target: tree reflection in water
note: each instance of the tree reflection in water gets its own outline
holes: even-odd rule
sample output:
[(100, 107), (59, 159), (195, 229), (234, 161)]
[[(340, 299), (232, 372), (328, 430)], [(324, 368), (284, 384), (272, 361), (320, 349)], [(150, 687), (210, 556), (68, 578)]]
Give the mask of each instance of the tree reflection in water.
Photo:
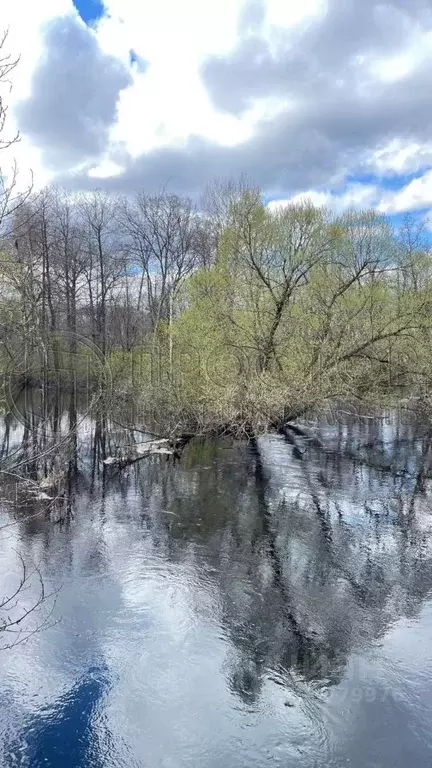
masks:
[[(375, 643), (399, 617), (416, 615), (432, 588), (431, 524), (428, 509), (430, 494), (431, 435), (420, 423), (388, 414), (388, 418), (360, 419), (348, 417), (332, 427), (322, 426), (314, 440), (277, 435), (262, 437), (247, 443), (193, 441), (176, 464), (164, 457), (150, 457), (121, 472), (107, 470), (101, 462), (111, 445), (132, 440), (129, 432), (116, 431), (108, 416), (86, 422), (84, 434), (74, 442), (69, 459), (69, 480), (65, 494), (68, 513), (62, 524), (70, 527), (77, 504), (88, 510), (97, 500), (101, 527), (110, 516), (119, 528), (133, 527), (135, 540), (152, 540), (153, 549), (168, 563), (190, 564), (190, 570), (206, 574), (229, 646), (225, 669), (227, 684), (246, 706), (256, 706), (266, 682), (276, 683), (311, 705), (320, 692), (341, 681), (352, 653)], [(18, 518), (22, 536), (44, 531), (48, 558), (53, 527), (44, 515), (28, 518), (25, 514)], [(103, 695), (103, 685), (92, 677), (82, 683), (82, 695), (90, 707), (81, 710), (91, 718), (92, 701)], [(89, 567), (106, 567), (103, 548), (96, 535), (89, 547)], [(13, 449), (13, 424), (6, 424), (2, 450)], [(77, 424), (76, 413), (68, 411), (69, 424)]]

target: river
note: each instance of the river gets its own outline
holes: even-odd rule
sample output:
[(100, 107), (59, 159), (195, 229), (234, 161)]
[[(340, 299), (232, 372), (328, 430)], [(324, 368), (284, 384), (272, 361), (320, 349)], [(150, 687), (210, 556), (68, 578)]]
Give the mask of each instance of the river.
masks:
[[(145, 458), (119, 474), (94, 461), (92, 425), (83, 421), (78, 458), (79, 478), (70, 493), (67, 516), (55, 522), (34, 507), (14, 511), (5, 504), (0, 514), (1, 580), (10, 580), (17, 554), (39, 566), (47, 593), (56, 592), (51, 622), (25, 642), (0, 652), (0, 739), (2, 768), (256, 768), (276, 765), (306, 768), (383, 768), (430, 767), (432, 752), (432, 543), (430, 437), (422, 422), (390, 411), (373, 418), (342, 416), (314, 427), (320, 441), (297, 438), (295, 446), (282, 435), (267, 435), (250, 444), (227, 440), (189, 444), (178, 462), (163, 456)], [(12, 425), (9, 450), (19, 441), (20, 427)]]

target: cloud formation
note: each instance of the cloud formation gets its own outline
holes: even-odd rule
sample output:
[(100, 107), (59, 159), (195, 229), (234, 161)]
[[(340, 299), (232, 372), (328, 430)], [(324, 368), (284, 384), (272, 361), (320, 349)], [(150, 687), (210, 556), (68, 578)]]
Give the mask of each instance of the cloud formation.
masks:
[(217, 107), (239, 114), (255, 99), (273, 95), (291, 99), (300, 106), (318, 96), (320, 103), (353, 90), (360, 96), (359, 90), (373, 79), (368, 71), (370, 64), (385, 57), (401, 53), (418, 30), (420, 24), (430, 26), (432, 22), (430, 1), (426, 0), (390, 0), (385, 4), (376, 0), (329, 0), (328, 7), (294, 28), (265, 31), (265, 1), (252, 0), (247, 7), (255, 20), (260, 19), (259, 28), (253, 32), (246, 26), (245, 33), (234, 51), (227, 55), (212, 57), (203, 64), (203, 77)]
[(70, 14), (50, 21), (45, 27), (43, 37), (44, 55), (38, 62), (33, 75), (30, 97), (16, 105), (15, 112), (20, 131), (41, 149), (44, 164), (58, 171), (67, 171), (84, 162), (98, 159), (106, 149), (110, 129), (116, 119), (117, 107), (120, 91), (132, 83), (131, 75), (125, 65), (114, 57), (106, 54), (100, 48), (95, 33), (84, 24), (76, 15)]
[(245, 175), (263, 187), (268, 197), (288, 199), (306, 192), (337, 207), (369, 204), (388, 212), (430, 205), (429, 169), (432, 165), (432, 102), (429, 95), (432, 76), (432, 8), (430, 0), (304, 0), (300, 6), (283, 0), (208, 0), (204, 10), (201, 0), (185, 0), (180, 9), (177, 0), (159, 0), (158, 4), (138, 4), (133, 0), (104, 0), (105, 14), (88, 28), (73, 12), (56, 18), (45, 27), (42, 58), (36, 63), (30, 97), (15, 110), (22, 134), (41, 150), (44, 164), (53, 169), (55, 180), (75, 188), (101, 187), (125, 193), (141, 187), (151, 191), (164, 187), (196, 197), (213, 177)]
[[(379, 154), (382, 173), (391, 172), (392, 152), (387, 152), (388, 168), (384, 166), (385, 146), (396, 140), (403, 145), (419, 142), (421, 146), (430, 141), (432, 122), (432, 104), (429, 93), (432, 70), (432, 9), (429, 0), (390, 0), (386, 4), (373, 0), (329, 0), (327, 10), (295, 29), (275, 30), (266, 37), (262, 18), (260, 31), (245, 35), (235, 50), (228, 55), (209, 58), (203, 66), (203, 77), (215, 106), (234, 114), (242, 114), (254, 101), (272, 96), (285, 100), (287, 108), (273, 123), (269, 131), (269, 145), (280, 152), (280, 162), (287, 167), (294, 188), (298, 183), (296, 157), (303, 164), (305, 185), (323, 183), (323, 173), (337, 174), (356, 168), (373, 167), (375, 154)], [(256, 10), (257, 0), (250, 5)], [(424, 57), (418, 54), (424, 47)], [(311, 148), (309, 157), (305, 147)]]

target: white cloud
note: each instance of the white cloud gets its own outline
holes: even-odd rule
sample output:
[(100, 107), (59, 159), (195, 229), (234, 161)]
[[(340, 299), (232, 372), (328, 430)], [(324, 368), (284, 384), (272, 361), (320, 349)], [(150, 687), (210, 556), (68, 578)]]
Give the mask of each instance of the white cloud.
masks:
[(381, 176), (392, 175), (397, 174), (402, 175), (416, 173), (420, 170), (432, 164), (432, 143), (405, 142), (400, 139), (393, 139), (392, 141), (378, 148), (374, 151), (369, 159), (368, 164), (371, 170)]
[[(106, 13), (94, 27), (98, 42), (104, 52), (128, 64), (131, 49), (149, 65), (145, 72), (132, 71), (133, 84), (120, 94), (117, 120), (110, 132), (111, 145), (115, 147), (120, 142), (132, 158), (163, 146), (181, 146), (192, 134), (228, 147), (250, 140), (257, 124), (264, 119), (270, 120), (287, 109), (286, 99), (271, 97), (257, 101), (241, 118), (217, 112), (200, 77), (200, 66), (206, 57), (229, 52), (239, 40), (239, 21), (245, 0), (184, 0), (180, 3), (169, 0), (160, 0), (156, 3), (138, 3), (134, 0), (104, 0)], [(26, 0), (17, 0), (10, 12), (7, 21), (14, 31), (13, 50), (24, 52), (14, 83), (13, 103), (29, 96), (32, 74), (38, 60), (43, 54), (41, 31), (45, 23), (65, 13), (77, 14), (71, 0), (42, 0), (35, 4)], [(263, 33), (268, 39), (277, 28), (288, 28), (307, 20), (323, 10), (323, 0), (305, 0), (301, 8), (278, 0), (267, 0)], [(51, 175), (42, 166), (40, 154), (25, 138), (16, 153), (22, 167), (30, 165), (35, 169), (37, 180), (46, 183)], [(109, 177), (108, 168), (119, 168), (115, 161), (107, 159), (99, 176), (98, 169), (92, 169), (90, 176)]]
[(7, 51), (14, 57), (20, 57), (19, 65), (13, 75), (13, 93), (14, 99), (22, 99), (29, 95), (31, 86), (31, 79), (37, 60), (43, 55), (42, 34), (43, 26), (49, 21), (64, 14), (76, 13), (72, 0), (41, 0), (37, 3), (30, 0), (15, 0), (2, 5), (0, 30), (8, 30)]
[[(241, 118), (219, 112), (212, 104), (200, 74), (200, 66), (207, 56), (229, 53), (238, 40), (238, 23), (244, 4), (243, 0), (185, 0), (181, 3), (165, 0), (151, 4), (140, 4), (132, 0), (106, 0), (107, 15), (97, 25), (97, 37), (104, 51), (127, 60), (131, 48), (149, 64), (145, 73), (135, 73), (133, 85), (120, 95), (118, 120), (112, 131), (112, 140), (124, 142), (125, 147), (132, 156), (168, 145), (182, 145), (190, 135), (202, 137), (228, 147), (237, 145), (249, 139), (260, 120), (273, 118), (288, 108), (286, 99), (271, 97), (256, 102)], [(306, 0), (301, 10), (279, 0), (267, 0), (265, 34), (270, 36), (275, 25), (287, 27), (306, 19), (323, 6), (321, 0)]]
[(359, 208), (363, 209), (372, 207), (376, 207), (380, 199), (380, 192), (378, 186), (354, 183), (349, 185), (343, 191), (325, 190), (327, 191), (311, 190), (301, 192), (289, 199), (285, 200), (273, 201), (268, 204), (269, 210), (275, 210), (290, 203), (297, 203), (307, 199), (315, 206), (327, 208), (335, 213), (339, 214), (351, 208)]
[(371, 61), (370, 70), (372, 77), (380, 79), (383, 83), (390, 83), (404, 78), (432, 59), (432, 31), (413, 30), (407, 30), (407, 41), (403, 50), (394, 55)]
[(186, 69), (207, 54), (228, 50), (234, 45), (237, 35), (237, 19), (241, 4), (240, 0), (209, 0), (205, 4), (197, 0), (183, 0), (179, 3), (168, 0), (160, 0), (156, 3), (138, 3), (134, 0), (105, 0), (107, 14), (98, 25), (98, 31), (101, 42), (107, 53), (113, 53), (117, 45), (117, 55), (121, 55), (122, 47), (127, 51), (132, 48), (145, 59), (153, 63), (159, 62), (166, 70), (171, 69), (176, 63), (176, 70)]
[(106, 0), (107, 15), (99, 23), (96, 30), (99, 43), (104, 51), (127, 60), (131, 48), (149, 64), (145, 73), (135, 73), (133, 85), (121, 94), (118, 121), (112, 132), (112, 141), (122, 141), (132, 156), (165, 145), (182, 143), (192, 132), (226, 144), (234, 144), (247, 138), (247, 134), (236, 119), (216, 114), (199, 76), (199, 63), (206, 54), (228, 50), (235, 43), (237, 19), (241, 4), (238, 0), (209, 0), (205, 3), (195, 0), (183, 0), (182, 4), (169, 0), (160, 0), (156, 3), (138, 3), (134, 0)]
[[(299, 193), (288, 199), (271, 201), (268, 205), (270, 210), (275, 210), (288, 204), (308, 200), (313, 204), (320, 207), (325, 207), (337, 214), (342, 213), (351, 208), (358, 209), (375, 208), (378, 212), (388, 215), (419, 210), (432, 209), (432, 170), (425, 172), (421, 177), (415, 179), (396, 191), (382, 189), (378, 185), (355, 183), (348, 185), (343, 191), (335, 190), (309, 190)], [(432, 231), (432, 210), (425, 218), (425, 223)]]
[(379, 210), (384, 213), (395, 213), (428, 208), (432, 206), (432, 170), (429, 170), (420, 177), (413, 180), (404, 187), (395, 193), (388, 193), (384, 195), (382, 200), (379, 205)]
[(303, 0), (302, 3), (291, 3), (284, 0), (267, 0), (266, 15), (265, 21), (267, 25), (279, 28), (281, 27), (290, 28), (309, 21), (314, 16), (322, 14), (326, 9), (326, 4), (325, 0)]
[[(203, 165), (212, 173), (221, 166), (221, 173), (245, 171), (282, 196), (298, 199), (302, 187), (313, 201), (341, 212), (349, 207), (375, 206), (388, 213), (430, 204), (430, 179), (428, 173), (395, 193), (381, 191), (378, 183), (344, 185), (344, 177), (366, 170), (378, 177), (418, 173), (432, 164), (432, 145), (426, 132), (429, 119), (427, 95), (432, 65), (432, 27), (421, 3), (408, 4), (398, 0), (340, 4), (335, 0), (304, 0), (300, 5), (282, 0), (162, 0), (154, 3), (135, 0), (104, 0), (105, 14), (93, 28), (102, 53), (119, 60), (131, 74), (131, 84), (121, 89), (107, 121), (99, 157), (78, 159), (73, 169), (81, 169), (80, 180), (129, 185), (145, 177), (150, 185), (159, 176), (162, 184), (176, 162), (174, 177), (194, 191), (205, 176)], [(10, 47), (22, 57), (14, 78), (11, 105), (32, 95), (32, 74), (46, 52), (42, 32), (45, 24), (63, 15), (78, 16), (72, 0), (15, 0), (2, 9), (2, 23), (11, 27)], [(14, 152), (21, 169), (34, 168), (38, 187), (50, 180), (55, 172), (45, 166), (40, 144), (26, 135)], [(143, 64), (138, 68), (129, 64), (132, 49)], [(63, 164), (69, 163), (58, 142)], [(201, 67), (211, 61), (206, 75)]]
[(99, 165), (92, 167), (87, 174), (91, 177), (102, 179), (111, 177), (119, 175), (123, 171), (123, 167), (112, 161), (108, 159), (104, 159)]
[[(110, 131), (111, 149), (119, 144), (133, 157), (160, 147), (181, 145), (193, 134), (229, 147), (249, 140), (259, 119), (272, 117), (284, 109), (283, 101), (271, 98), (251, 108), (242, 119), (218, 112), (213, 106), (199, 73), (200, 64), (207, 55), (229, 51), (238, 39), (238, 19), (243, 4), (242, 0), (210, 0), (204, 4), (198, 0), (185, 0), (181, 4), (168, 0), (143, 4), (130, 0), (105, 0), (106, 14), (94, 28), (101, 50), (128, 65), (131, 48), (149, 65), (144, 74), (132, 69), (133, 84), (120, 93), (117, 120)], [(18, 0), (10, 8), (5, 21), (11, 28), (8, 50), (22, 57), (14, 76), (14, 89), (9, 98), (10, 106), (9, 129), (16, 130), (12, 106), (30, 95), (32, 73), (43, 54), (42, 31), (46, 23), (64, 14), (78, 15), (71, 0), (44, 0), (33, 4), (26, 0)], [(33, 168), (38, 186), (46, 184), (53, 175), (43, 165), (40, 151), (24, 135), (19, 146), (14, 146), (14, 156), (22, 169)], [(101, 167), (92, 168), (88, 175), (102, 179), (118, 173), (119, 165), (109, 157), (110, 148), (106, 148), (108, 156)], [(282, 7), (279, 1), (271, 0), (269, 4), (269, 19), (275, 23)]]
[(218, 115), (211, 106), (206, 92), (195, 71), (171, 73), (167, 72), (164, 67), (156, 63), (150, 65), (145, 74), (139, 74), (135, 76), (133, 85), (124, 91), (120, 97), (117, 122), (112, 131), (111, 136), (112, 141), (123, 141), (127, 150), (133, 157), (161, 146), (180, 144), (185, 141), (192, 132), (227, 145), (233, 145), (246, 139), (249, 134), (237, 119), (226, 115)]
[[(20, 59), (11, 76), (12, 91), (3, 91), (4, 100), (9, 107), (6, 129), (8, 137), (14, 135), (18, 129), (13, 108), (17, 102), (28, 97), (31, 92), (31, 80), (37, 62), (44, 54), (42, 38), (43, 27), (46, 23), (60, 15), (77, 13), (71, 0), (41, 0), (37, 3), (30, 0), (15, 0), (1, 5), (0, 33), (8, 29), (8, 34), (2, 55), (10, 55), (12, 59)], [(42, 186), (48, 182), (51, 175), (42, 163), (40, 150), (32, 144), (26, 137), (21, 135), (21, 141), (1, 156), (1, 172), (8, 175), (15, 160), (20, 170), (18, 182), (19, 187), (24, 188), (30, 183), (32, 170), (38, 186)]]

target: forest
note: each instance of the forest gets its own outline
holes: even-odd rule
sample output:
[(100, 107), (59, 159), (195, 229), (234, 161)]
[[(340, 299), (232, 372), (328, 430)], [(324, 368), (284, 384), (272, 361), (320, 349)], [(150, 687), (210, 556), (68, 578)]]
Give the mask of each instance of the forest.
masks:
[[(430, 362), (431, 255), (426, 233), (409, 215), (398, 228), (372, 210), (350, 210), (338, 216), (305, 201), (279, 206), (266, 205), (263, 193), (243, 180), (215, 182), (206, 189), (199, 204), (168, 192), (148, 196), (144, 190), (132, 196), (115, 197), (100, 191), (78, 194), (52, 188), (25, 196), (8, 219), (9, 229), (1, 239), (0, 284), (0, 338), (5, 401), (25, 387), (46, 385), (92, 387), (98, 377), (94, 361), (105, 367), (106, 401), (132, 408), (144, 427), (159, 420), (162, 433), (173, 431), (260, 433), (338, 398), (380, 403), (413, 395), (427, 403)], [(82, 344), (87, 350), (83, 367)]]

